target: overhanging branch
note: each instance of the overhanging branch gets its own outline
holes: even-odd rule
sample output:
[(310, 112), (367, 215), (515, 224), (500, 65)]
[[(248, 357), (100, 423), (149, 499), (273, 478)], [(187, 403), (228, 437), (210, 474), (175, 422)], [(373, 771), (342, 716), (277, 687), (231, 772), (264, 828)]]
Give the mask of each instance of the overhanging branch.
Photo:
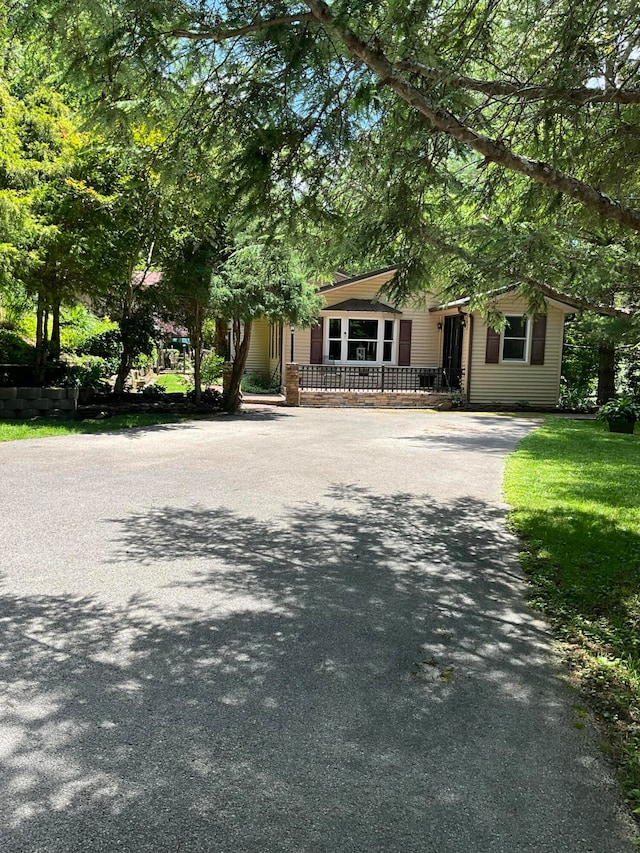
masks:
[(221, 43), (227, 40), (244, 36), (256, 32), (263, 31), (276, 26), (287, 25), (295, 23), (315, 21), (314, 15), (310, 12), (257, 20), (252, 23), (237, 28), (225, 30), (194, 30), (176, 29), (163, 32), (161, 35), (198, 41), (211, 41), (215, 43)]
[(538, 101), (542, 100), (561, 101), (577, 105), (583, 105), (593, 103), (640, 104), (640, 88), (622, 89), (609, 89), (582, 87), (554, 89), (548, 86), (535, 86), (501, 80), (486, 81), (461, 75), (455, 75), (434, 67), (424, 65), (408, 58), (397, 63), (396, 67), (401, 70), (410, 72), (430, 81), (441, 82), (465, 89), (497, 97), (509, 97), (524, 101)]
[(351, 30), (337, 21), (330, 8), (324, 0), (306, 0), (306, 4), (312, 12), (317, 22), (336, 34), (350, 52), (361, 60), (393, 91), (410, 106), (430, 120), (434, 127), (483, 155), (487, 162), (493, 162), (507, 169), (524, 175), (531, 180), (557, 190), (574, 201), (594, 211), (604, 218), (626, 226), (640, 232), (640, 212), (601, 192), (592, 186), (569, 175), (544, 162), (517, 154), (501, 142), (479, 134), (463, 123), (449, 111), (431, 102), (421, 92), (399, 75), (397, 70), (380, 49), (370, 47)]
[[(628, 309), (601, 305), (585, 299), (566, 294), (532, 277), (517, 270), (508, 270), (502, 269), (501, 272), (516, 285), (523, 284), (537, 291), (546, 297), (560, 301), (579, 309), (602, 315), (629, 319), (634, 313)], [(462, 247), (448, 240), (425, 231), (421, 235), (425, 241), (439, 250), (457, 257), (473, 266), (483, 267), (474, 256)]]

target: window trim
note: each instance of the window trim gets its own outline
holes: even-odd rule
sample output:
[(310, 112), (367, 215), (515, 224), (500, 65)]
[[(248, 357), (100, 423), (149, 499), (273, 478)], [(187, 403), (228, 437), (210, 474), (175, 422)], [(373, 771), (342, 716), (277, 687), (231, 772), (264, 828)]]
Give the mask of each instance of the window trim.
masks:
[[(397, 366), (399, 325), (397, 318), (382, 312), (350, 312), (326, 312), (325, 317), (323, 341), (323, 363), (328, 364), (363, 367)], [(363, 361), (351, 360), (341, 358), (329, 360), (329, 331), (331, 320), (341, 320), (341, 355), (348, 355), (348, 339), (349, 321), (362, 319), (363, 315), (367, 319), (375, 320), (378, 324), (378, 333), (376, 341), (377, 349), (376, 348), (377, 357), (376, 361)], [(385, 325), (385, 320), (391, 320), (393, 324), (393, 335), (391, 361), (384, 361)]]
[(500, 363), (511, 364), (528, 364), (530, 360), (531, 337), (532, 325), (530, 318), (527, 314), (504, 313), (506, 321), (510, 317), (521, 319), (525, 321), (525, 336), (512, 336), (505, 339), (508, 340), (516, 340), (520, 341), (524, 340), (524, 358), (505, 358), (504, 353), (505, 335), (507, 328), (506, 324), (501, 331), (500, 342)]

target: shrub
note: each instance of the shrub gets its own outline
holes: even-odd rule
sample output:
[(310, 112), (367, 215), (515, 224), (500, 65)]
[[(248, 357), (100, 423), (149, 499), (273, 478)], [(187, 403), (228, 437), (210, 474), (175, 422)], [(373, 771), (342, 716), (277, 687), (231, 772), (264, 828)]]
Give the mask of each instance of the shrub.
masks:
[(151, 383), (142, 388), (142, 395), (147, 398), (152, 399), (164, 399), (167, 395), (167, 391), (161, 384), (155, 383)]
[(201, 376), (202, 382), (206, 385), (212, 385), (220, 382), (223, 372), (224, 358), (211, 351), (203, 357), (201, 365)]
[(33, 347), (26, 342), (18, 333), (0, 328), (0, 363), (31, 365), (34, 361), (35, 351)]
[(109, 375), (116, 373), (122, 349), (120, 333), (118, 328), (112, 328), (90, 337), (86, 339), (82, 347), (78, 352), (81, 355), (88, 355), (100, 357), (108, 364)]
[(89, 355), (64, 355), (63, 360), (65, 368), (61, 382), (66, 387), (95, 388), (111, 375), (110, 367), (107, 360), (99, 356)]
[(148, 371), (156, 367), (157, 361), (157, 351), (154, 347), (151, 353), (142, 353), (138, 355), (134, 361), (134, 368), (140, 370)]
[(455, 408), (462, 408), (466, 406), (467, 400), (466, 395), (462, 392), (454, 392), (449, 395), (449, 399), (454, 409)]
[(274, 393), (279, 391), (279, 382), (267, 373), (253, 373), (245, 375), (242, 380), (241, 387), (242, 391), (259, 394)]
[(101, 352), (88, 352), (87, 347), (88, 343), (104, 333), (113, 329), (117, 331), (116, 324), (108, 318), (100, 318), (96, 316), (85, 306), (81, 304), (70, 307), (64, 307), (61, 312), (61, 346), (64, 351), (79, 354), (93, 354), (105, 357)]
[(559, 402), (559, 408), (577, 412), (586, 412), (591, 410), (595, 404), (595, 396), (592, 384), (586, 383), (569, 384), (563, 377), (560, 393)]
[[(200, 402), (198, 405), (197, 410), (201, 412), (209, 412), (222, 411), (224, 404), (224, 396), (217, 388), (207, 387), (201, 394)], [(195, 402), (195, 389), (188, 392), (186, 396), (189, 402)]]
[(0, 329), (4, 329), (12, 331), (19, 331), (23, 330), (25, 317), (32, 306), (32, 301), (27, 295), (24, 289), (21, 285), (14, 281), (11, 288), (4, 290), (0, 299)]

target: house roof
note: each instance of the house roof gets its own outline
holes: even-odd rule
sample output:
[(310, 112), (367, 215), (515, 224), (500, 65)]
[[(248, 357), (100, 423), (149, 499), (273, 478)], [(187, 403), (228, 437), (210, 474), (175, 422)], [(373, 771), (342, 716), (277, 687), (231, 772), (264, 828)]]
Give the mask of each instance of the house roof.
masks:
[(143, 270), (138, 270), (133, 273), (132, 278), (133, 285), (140, 286), (145, 288), (149, 287), (156, 286), (162, 281), (162, 273), (157, 271)]
[(381, 302), (372, 300), (354, 298), (323, 308), (322, 311), (341, 312), (371, 312), (380, 313), (401, 314), (402, 312), (391, 306)]
[[(564, 294), (549, 287), (545, 287), (545, 290), (542, 295), (546, 298), (551, 300), (559, 305), (568, 307), (575, 310), (582, 307), (580, 301)], [(430, 312), (437, 312), (454, 308), (459, 308), (470, 303), (471, 297), (465, 297), (450, 302), (435, 306), (429, 309)], [(515, 283), (488, 292), (483, 295), (487, 296), (499, 297), (517, 288), (519, 284)]]
[(359, 282), (369, 279), (379, 277), (386, 276), (384, 283), (392, 278), (399, 268), (398, 264), (347, 278), (340, 277), (338, 281), (332, 282), (319, 288), (320, 293), (329, 292)]

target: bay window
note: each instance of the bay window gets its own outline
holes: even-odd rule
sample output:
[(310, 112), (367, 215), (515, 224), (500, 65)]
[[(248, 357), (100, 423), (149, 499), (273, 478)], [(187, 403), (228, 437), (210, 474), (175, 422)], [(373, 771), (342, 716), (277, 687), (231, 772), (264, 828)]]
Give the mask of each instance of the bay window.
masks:
[(329, 317), (325, 323), (325, 336), (324, 350), (326, 360), (331, 363), (356, 364), (364, 362), (372, 364), (393, 364), (395, 354), (395, 321), (381, 318), (345, 316), (346, 317)]

